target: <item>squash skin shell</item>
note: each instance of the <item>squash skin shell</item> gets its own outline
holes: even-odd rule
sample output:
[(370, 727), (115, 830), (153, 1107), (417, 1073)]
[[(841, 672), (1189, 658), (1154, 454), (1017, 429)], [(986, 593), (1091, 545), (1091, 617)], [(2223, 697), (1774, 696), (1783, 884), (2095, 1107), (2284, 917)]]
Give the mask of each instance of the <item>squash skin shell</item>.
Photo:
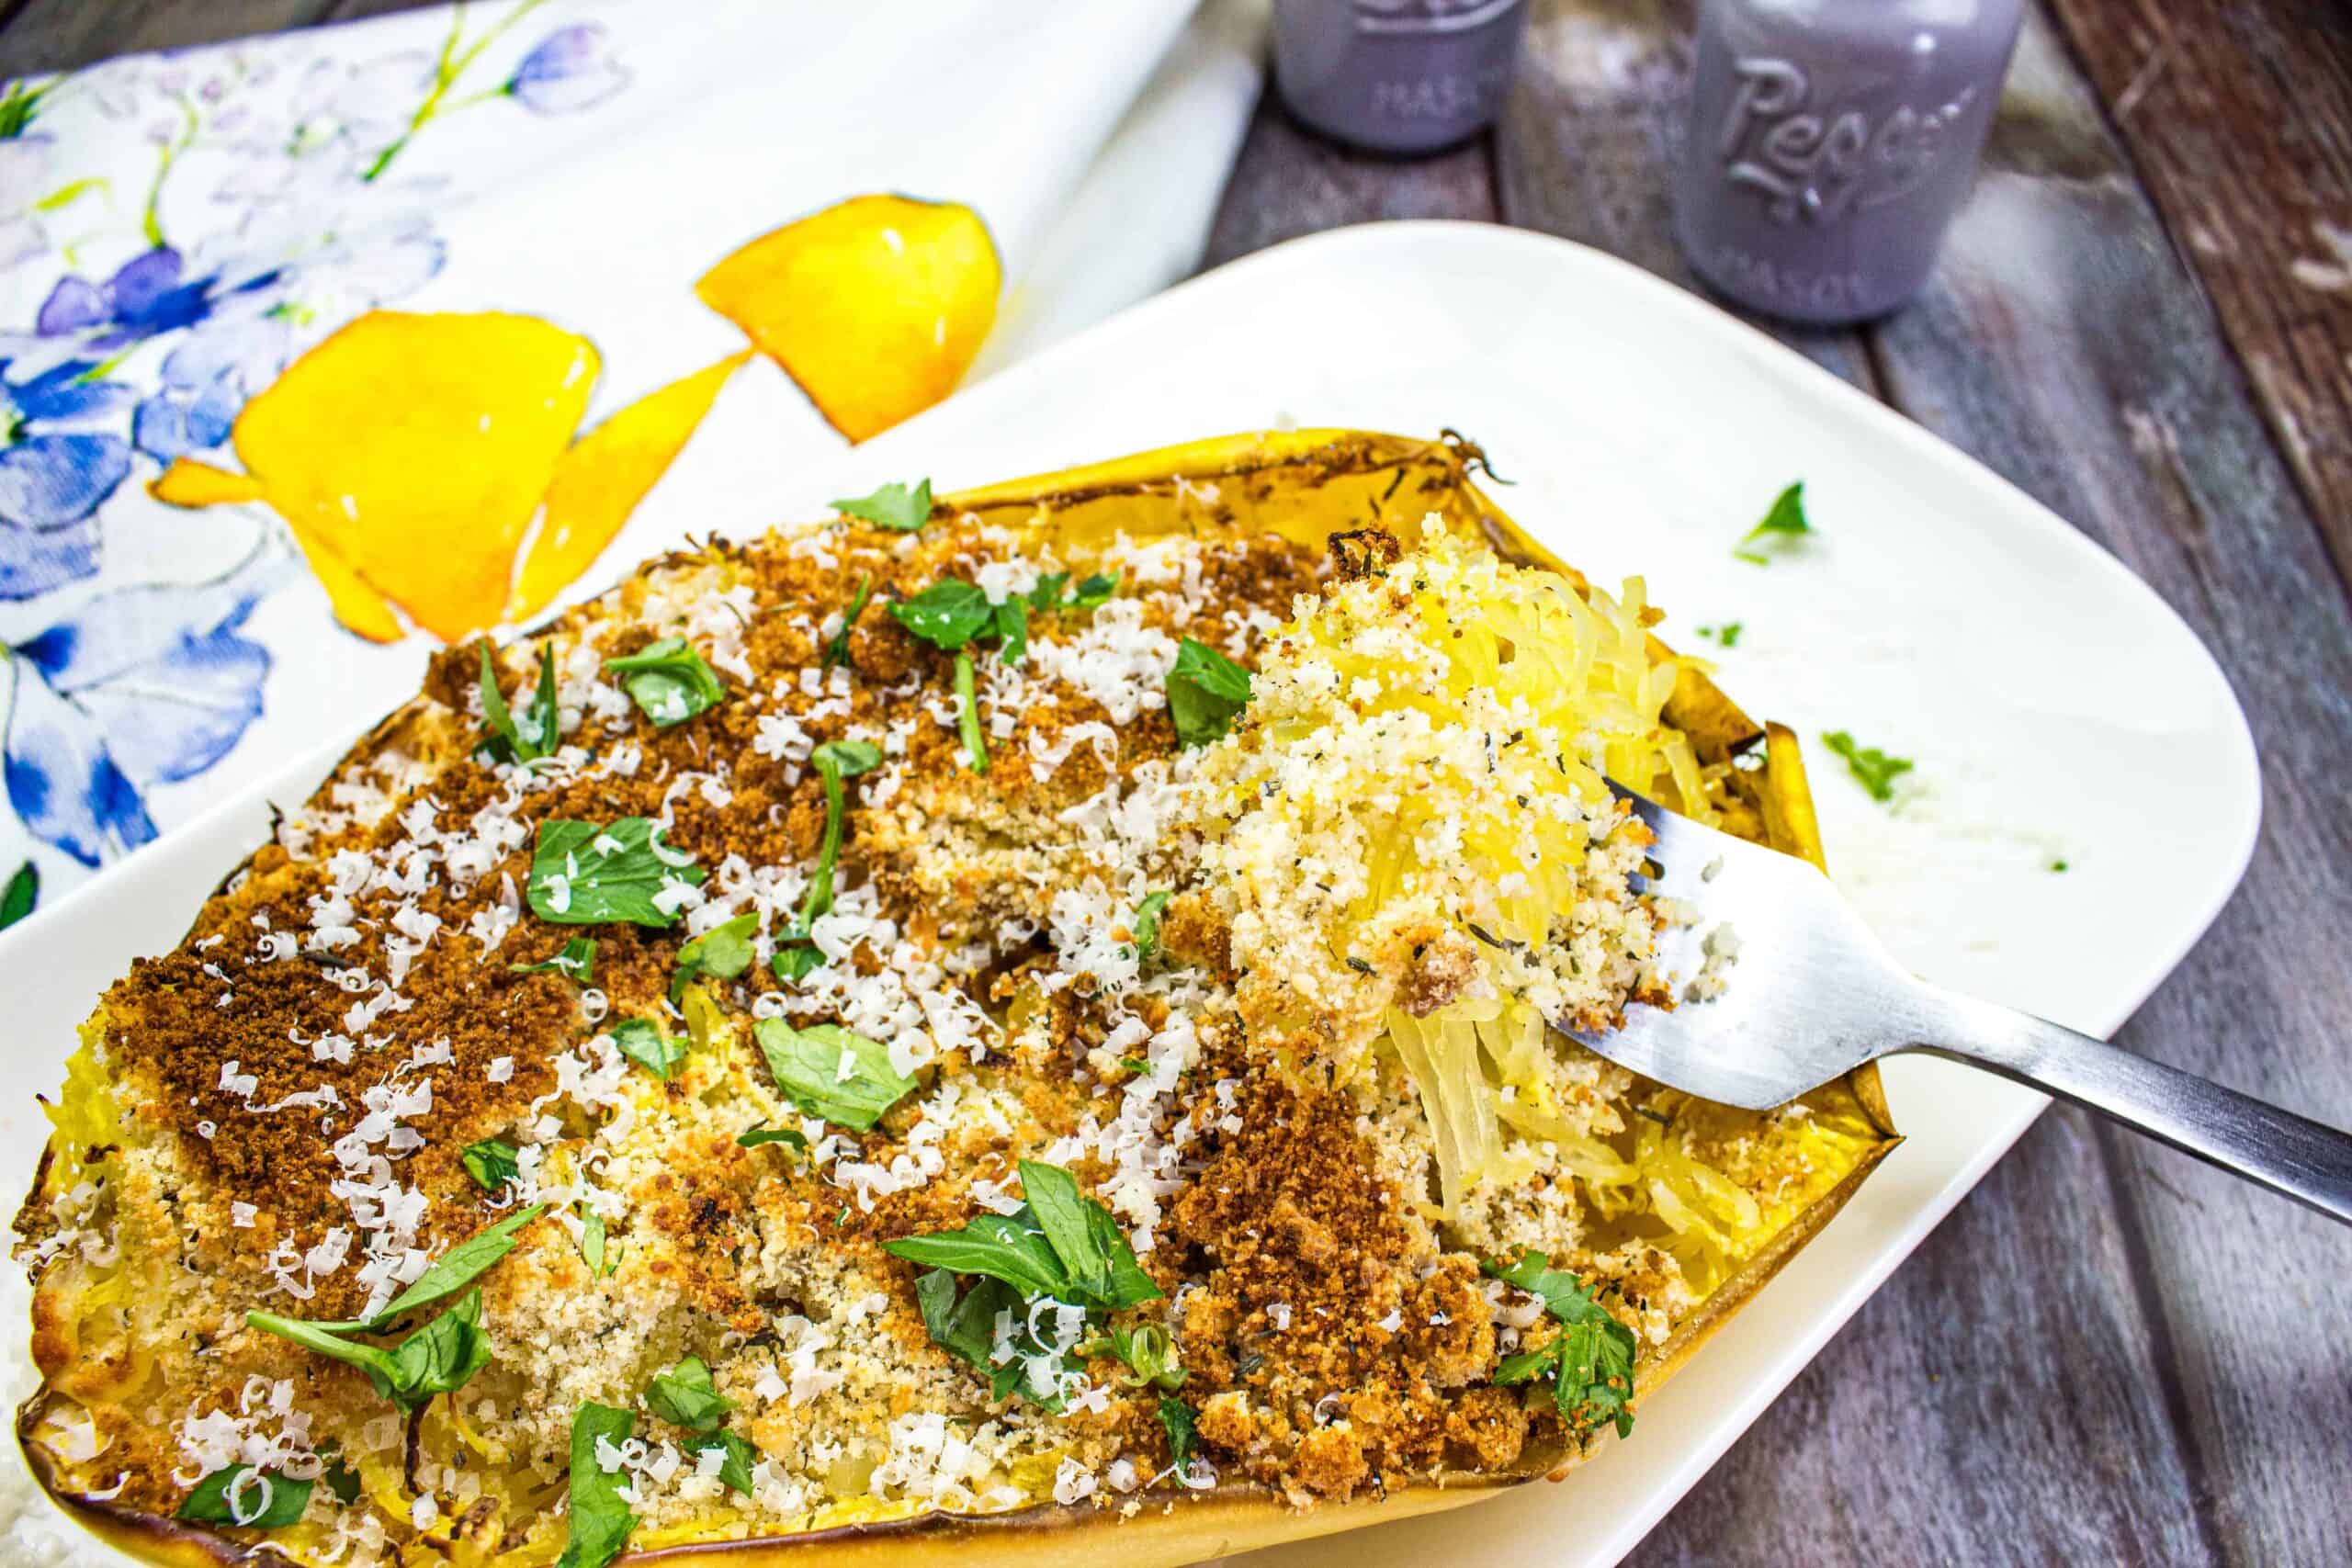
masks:
[[(1433, 511), (1453, 530), (1482, 538), (1508, 559), (1560, 572), (1581, 589), (1589, 580), (1542, 547), (1472, 481), (1474, 473), (1496, 479), (1479, 447), (1450, 431), (1435, 441), (1343, 429), (1299, 429), (1211, 438), (937, 497), (934, 518), (971, 513), (1079, 552), (1116, 527), (1136, 537), (1202, 528), (1200, 500), (1215, 486), (1216, 528), (1272, 533), (1321, 548), (1332, 533), (1371, 523), (1408, 528)], [(1115, 1550), (1123, 1568), (1166, 1568), (1461, 1506), (1537, 1479), (1558, 1480), (1615, 1437), (1604, 1428), (1581, 1445), (1534, 1444), (1500, 1472), (1455, 1472), (1393, 1489), (1381, 1497), (1298, 1509), (1264, 1486), (1222, 1483), (1196, 1495), (1136, 1494), (1142, 1509), (1124, 1519), (1115, 1508), (1046, 1504), (981, 1517), (935, 1514), (765, 1538), (671, 1545), (630, 1552), (622, 1561), (682, 1568), (1050, 1568), (1091, 1549)], [(1704, 672), (1684, 666), (1664, 712), (1710, 763), (1762, 747), (1764, 766), (1732, 773), (1741, 812), (1725, 825), (1777, 850), (1826, 864), (1798, 738), (1784, 726), (1754, 722)], [(1636, 1372), (1638, 1397), (1661, 1387), (1836, 1214), (1899, 1142), (1873, 1063), (1814, 1093), (1846, 1096), (1880, 1135), (1846, 1174), (1715, 1288)], [(47, 1382), (18, 1411), (18, 1441), (36, 1481), (84, 1525), (135, 1561), (181, 1568), (288, 1561), (281, 1551), (79, 1493), (44, 1446), (29, 1441), (51, 1396)], [(366, 742), (428, 718), (421, 699), (390, 715)], [(1675, 655), (1653, 635), (1652, 661)]]

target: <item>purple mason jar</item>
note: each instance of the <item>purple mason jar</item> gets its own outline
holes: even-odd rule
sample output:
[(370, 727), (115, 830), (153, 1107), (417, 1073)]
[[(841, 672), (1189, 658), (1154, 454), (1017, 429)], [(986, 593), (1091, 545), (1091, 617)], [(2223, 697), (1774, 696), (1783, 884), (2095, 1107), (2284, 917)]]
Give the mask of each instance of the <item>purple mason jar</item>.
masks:
[(1703, 0), (1696, 52), (1689, 141), (1676, 197), (1677, 231), (1690, 265), (1713, 288), (1757, 310), (1799, 322), (1841, 325), (1883, 314), (1909, 300), (1926, 282), (1950, 221), (1967, 194), (2018, 30), (2022, 0)]
[(1297, 117), (1326, 135), (1374, 151), (1396, 153), (1425, 152), (1457, 142), (1492, 123), (1509, 84), (1526, 17), (1525, 0), (1275, 0), (1274, 51), (1278, 83), (1284, 101)]

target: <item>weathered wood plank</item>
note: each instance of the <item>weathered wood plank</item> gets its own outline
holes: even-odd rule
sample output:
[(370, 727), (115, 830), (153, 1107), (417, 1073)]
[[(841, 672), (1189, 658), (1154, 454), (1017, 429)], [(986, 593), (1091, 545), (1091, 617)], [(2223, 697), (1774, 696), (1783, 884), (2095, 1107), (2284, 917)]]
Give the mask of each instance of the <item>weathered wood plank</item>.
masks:
[(0, 25), (0, 78), (71, 70), (119, 54), (180, 47), (278, 31), (318, 22), (328, 9), (327, 0), (28, 0)]
[(2109, 1201), (2104, 1167), (2085, 1113), (2063, 1110), (2047, 1114), (1630, 1558), (1629, 1568), (1719, 1568), (1719, 1564), (2197, 1564), (2215, 1561), (2186, 1501), (2190, 1483), (2155, 1388), (2160, 1351), (2133, 1290), (2124, 1235)]
[(1496, 216), (1488, 139), (1483, 136), (1432, 158), (1407, 162), (1352, 151), (1305, 129), (1280, 106), (1271, 86), (1258, 107), (1223, 196), (1204, 252), (1204, 269), (1288, 239), (1347, 224), (1386, 220), (1428, 219), (1493, 220)]
[[(1541, 230), (1611, 252), (1689, 288), (1701, 288), (1671, 235), (1672, 177), (1684, 146), (1693, 6), (1687, 0), (1556, 0), (1535, 6), (1518, 75), (1497, 131), (1497, 169), (1502, 217), (1515, 226)], [(1871, 372), (1861, 337), (1853, 332), (1804, 329), (1771, 322), (1745, 310), (1736, 312), (1858, 387), (1872, 388)]]
[[(1915, 418), (1975, 453), (2114, 550), (2184, 615), (2230, 674), (2263, 754), (2267, 821), (2246, 883), (2215, 928), (2120, 1036), (2128, 1045), (2335, 1122), (2352, 1124), (2352, 1082), (2341, 1066), (2352, 982), (2342, 956), (2343, 911), (2352, 908), (2352, 823), (2342, 809), (2342, 759), (2352, 755), (2352, 615), (2315, 525), (2199, 289), (2047, 28), (2030, 26), (1987, 166), (1927, 298), (1876, 333), (1889, 396)], [(2325, 1222), (2121, 1133), (2100, 1127), (2119, 1217), (2167, 1359), (2167, 1392), (2213, 1538), (2229, 1562), (2287, 1562), (2352, 1561), (2352, 1491), (2343, 1481), (2352, 1407), (2352, 1309), (2344, 1289), (2352, 1236)]]
[(2109, 116), (2187, 260), (2204, 284), (2278, 441), (2327, 536), (2339, 571), (2352, 580), (2352, 32), (2340, 11), (2321, 6), (2251, 6), (2208, 0), (2053, 0), (2067, 38), (2109, 106)]

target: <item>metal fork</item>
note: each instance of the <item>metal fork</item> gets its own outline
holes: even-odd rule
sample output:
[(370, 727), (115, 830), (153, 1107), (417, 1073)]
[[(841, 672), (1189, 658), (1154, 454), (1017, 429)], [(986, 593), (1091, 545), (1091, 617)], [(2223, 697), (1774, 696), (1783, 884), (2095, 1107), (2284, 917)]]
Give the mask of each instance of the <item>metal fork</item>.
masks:
[(1700, 918), (1663, 938), (1665, 970), (1685, 984), (1702, 970), (1707, 942), (1724, 928), (1736, 940), (1736, 957), (1717, 970), (1725, 985), (1711, 1000), (1682, 1000), (1671, 1010), (1635, 1006), (1623, 1028), (1605, 1033), (1568, 1032), (1607, 1060), (1702, 1099), (1757, 1110), (1777, 1107), (1881, 1055), (1920, 1051), (1989, 1070), (2109, 1116), (2172, 1146), (2352, 1224), (2352, 1135), (2018, 1010), (1933, 987), (1904, 971), (1817, 869), (1800, 859), (1692, 822), (1611, 784), (1657, 836), (1646, 886), (1691, 906)]

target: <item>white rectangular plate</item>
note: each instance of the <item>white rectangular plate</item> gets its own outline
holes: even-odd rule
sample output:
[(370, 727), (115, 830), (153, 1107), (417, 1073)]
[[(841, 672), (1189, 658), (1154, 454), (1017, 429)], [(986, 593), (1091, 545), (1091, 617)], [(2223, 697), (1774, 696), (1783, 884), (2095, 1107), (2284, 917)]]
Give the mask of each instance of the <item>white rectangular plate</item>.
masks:
[[(751, 536), (779, 517), (823, 514), (829, 498), (922, 473), (950, 490), (1211, 434), (1294, 423), (1473, 434), (1515, 486), (1497, 497), (1535, 536), (1602, 581), (1641, 571), (1678, 647), (1713, 652), (1690, 628), (1741, 622), (1719, 678), (1749, 713), (1790, 722), (1808, 743), (1832, 867), (1895, 951), (1927, 976), (2105, 1034), (2120, 1024), (2201, 932), (2234, 886), (2253, 846), (2260, 801), (2252, 742), (2228, 686), (2203, 647), (2144, 585), (2059, 518), (1974, 462), (1731, 317), (1606, 254), (1545, 237), (1476, 225), (1397, 224), (1336, 231), (1264, 252), (1156, 299), (882, 436), (819, 473), (767, 474), (755, 452), (700, 464), (690, 480), (695, 527)], [(1526, 1488), (1476, 1509), (1280, 1549), (1265, 1562), (1410, 1568), (1475, 1554), (1487, 1566), (1612, 1562), (1687, 1490), (2036, 1115), (2040, 1096), (1947, 1063), (1905, 1058), (1884, 1074), (1904, 1144), (1831, 1225), (1641, 1414), (1636, 1433), (1560, 1485)], [(208, 890), (267, 829), (267, 799), (300, 799), (349, 737), (266, 789), (229, 804), (0, 940), (11, 1048), (0, 1065), (1, 1187), (22, 1192), (45, 1131), (31, 1097), (55, 1089), (78, 1021), (133, 955), (168, 950)], [(1730, 551), (1785, 483), (1800, 478), (1818, 538), (1760, 569)], [(1818, 741), (1831, 728), (1917, 762), (1894, 808), (1871, 802)], [(21, 1337), (21, 1278), (0, 1293)]]

